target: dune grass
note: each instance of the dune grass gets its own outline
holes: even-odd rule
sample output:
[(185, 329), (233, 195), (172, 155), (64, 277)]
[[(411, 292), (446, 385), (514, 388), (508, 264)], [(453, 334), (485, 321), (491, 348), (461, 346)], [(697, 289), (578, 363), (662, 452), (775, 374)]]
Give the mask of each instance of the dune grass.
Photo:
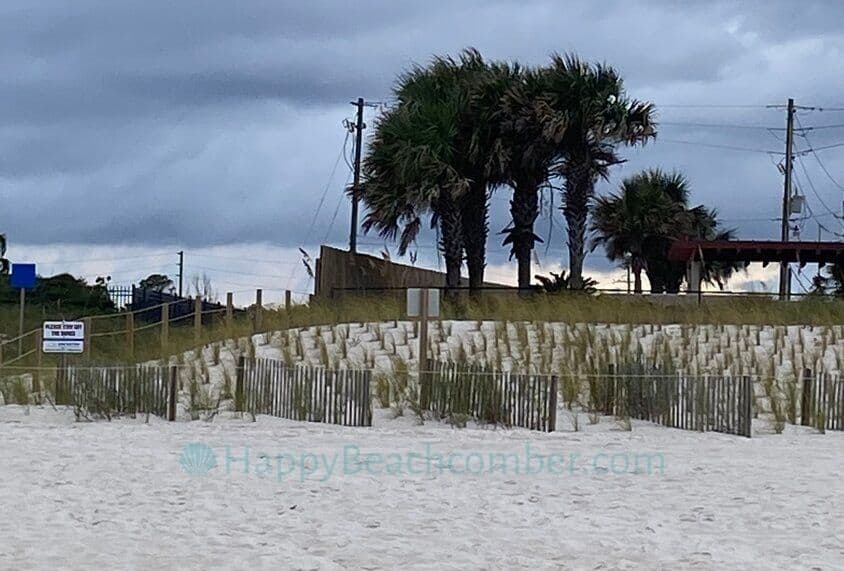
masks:
[[(836, 325), (844, 322), (844, 301), (820, 298), (783, 303), (772, 299), (730, 297), (707, 299), (699, 306), (695, 299), (670, 301), (659, 297), (596, 296), (580, 295), (539, 295), (524, 297), (509, 292), (505, 294), (491, 294), (476, 298), (462, 296), (454, 302), (443, 301), (441, 319), (493, 320), (507, 322), (529, 321), (534, 322), (550, 321), (576, 323), (660, 324), (819, 325)], [(88, 352), (84, 355), (67, 357), (74, 363), (142, 362), (167, 357), (190, 349), (256, 333), (311, 326), (388, 321), (406, 319), (403, 301), (399, 295), (347, 297), (339, 300), (315, 301), (306, 305), (295, 305), (290, 309), (263, 309), (260, 331), (255, 330), (253, 312), (238, 314), (229, 325), (221, 313), (210, 313), (204, 316), (200, 335), (197, 340), (191, 316), (170, 323), (166, 345), (162, 343), (162, 327), (160, 323), (135, 322), (134, 353), (129, 350), (126, 314), (116, 314), (93, 317), (87, 334)], [(13, 363), (13, 368), (30, 368), (36, 365), (35, 334), (24, 339), (22, 353), (30, 355)], [(0, 331), (17, 330), (17, 313), (9, 307), (0, 309)], [(26, 317), (29, 328), (40, 326), (42, 319), (62, 318), (34, 310)], [(18, 357), (16, 342), (4, 346), (4, 364)], [(56, 367), (60, 362), (57, 356), (41, 355), (41, 367)]]

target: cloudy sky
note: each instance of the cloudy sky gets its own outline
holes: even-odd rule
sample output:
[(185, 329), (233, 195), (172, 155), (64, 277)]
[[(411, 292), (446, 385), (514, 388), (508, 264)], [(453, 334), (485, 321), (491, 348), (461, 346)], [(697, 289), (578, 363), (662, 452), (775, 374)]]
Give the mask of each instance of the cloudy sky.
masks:
[[(492, 0), (413, 1), (127, 0), (4, 0), (0, 5), (0, 195), (11, 260), (38, 262), (42, 274), (68, 271), (88, 277), (109, 273), (115, 283), (127, 284), (155, 271), (174, 273), (177, 250), (186, 251), (186, 275), (208, 273), (218, 289), (245, 292), (260, 285), (270, 292), (290, 288), (303, 293), (312, 288), (298, 259), (299, 246), (316, 255), (319, 243), (347, 244), (349, 208), (341, 193), (350, 171), (341, 157), (346, 132), (341, 123), (353, 115), (352, 98), (389, 102), (394, 77), (411, 64), (474, 45), (488, 57), (542, 64), (551, 52), (575, 51), (585, 58), (605, 61), (620, 69), (631, 96), (655, 102), (661, 124), (657, 143), (624, 153), (628, 159), (598, 191), (613, 192), (621, 178), (650, 165), (682, 170), (692, 182), (694, 200), (718, 208), (726, 222), (747, 238), (777, 238), (782, 185), (777, 165), (783, 157), (785, 113), (780, 107), (790, 97), (808, 108), (797, 113), (802, 136), (796, 137), (799, 154), (795, 181), (815, 216), (800, 222), (802, 239), (815, 239), (820, 221), (826, 239), (839, 239), (844, 176), (844, 131), (844, 81), (844, 7), (838, 2), (731, 2)], [(497, 232), (507, 224), (507, 193), (499, 192), (492, 200), (489, 279), (505, 282), (514, 277)], [(538, 226), (551, 243), (538, 251), (543, 272), (566, 264), (564, 235), (558, 197)], [(586, 271), (610, 283), (612, 266), (597, 251), (588, 258)], [(419, 243), (419, 263), (437, 267), (431, 239)], [(365, 236), (364, 249), (377, 253), (384, 247), (375, 236)], [(770, 275), (756, 271), (732, 286), (745, 286)], [(370, 122), (379, 110), (367, 109)]]

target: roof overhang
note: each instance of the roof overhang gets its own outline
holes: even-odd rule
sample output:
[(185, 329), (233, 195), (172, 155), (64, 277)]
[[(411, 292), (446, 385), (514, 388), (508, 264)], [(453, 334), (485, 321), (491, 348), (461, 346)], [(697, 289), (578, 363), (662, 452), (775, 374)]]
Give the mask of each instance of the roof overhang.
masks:
[(679, 262), (700, 261), (743, 262), (747, 264), (754, 262), (760, 262), (766, 265), (773, 262), (798, 263), (802, 265), (818, 263), (822, 265), (836, 263), (844, 263), (844, 242), (791, 242), (769, 241), (700, 241), (678, 240), (672, 244), (668, 254), (669, 260)]

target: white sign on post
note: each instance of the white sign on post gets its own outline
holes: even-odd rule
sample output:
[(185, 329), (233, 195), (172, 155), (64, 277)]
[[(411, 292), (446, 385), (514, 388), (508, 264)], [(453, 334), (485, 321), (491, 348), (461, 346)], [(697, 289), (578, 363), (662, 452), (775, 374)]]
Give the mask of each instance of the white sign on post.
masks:
[[(408, 317), (420, 317), (422, 313), (421, 308), (422, 288), (408, 288), (406, 297), (407, 307), (407, 313)], [(439, 290), (434, 288), (428, 288), (428, 317), (439, 317), (440, 309)]]
[(78, 321), (45, 321), (43, 324), (42, 341), (42, 351), (45, 353), (84, 353), (84, 345), (85, 331), (84, 322)]

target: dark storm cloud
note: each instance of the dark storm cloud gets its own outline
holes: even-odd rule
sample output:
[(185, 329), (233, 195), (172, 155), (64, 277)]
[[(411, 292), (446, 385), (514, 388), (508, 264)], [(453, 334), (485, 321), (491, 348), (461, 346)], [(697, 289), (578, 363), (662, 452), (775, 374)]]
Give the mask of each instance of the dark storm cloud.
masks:
[[(388, 98), (395, 76), (411, 64), (472, 45), (488, 56), (540, 64), (554, 51), (576, 51), (586, 58), (609, 62), (622, 72), (632, 95), (662, 103), (781, 103), (791, 94), (806, 103), (841, 103), (842, 7), (836, 2), (616, 2), (496, 1), (440, 2), (122, 1), (42, 2), (8, 0), (0, 5), (0, 188), (5, 213), (2, 230), (19, 243), (85, 242), (204, 245), (266, 241), (285, 247), (346, 240), (348, 207), (342, 193), (348, 170), (341, 159), (312, 230), (308, 231), (345, 137), (340, 122), (353, 113), (348, 101), (361, 95), (371, 99)], [(782, 126), (782, 110), (663, 107), (659, 141), (643, 149), (625, 152), (629, 159), (599, 191), (612, 192), (621, 177), (648, 166), (682, 169), (691, 180), (695, 199), (716, 207), (746, 235), (764, 237), (774, 230), (781, 184), (776, 155), (682, 145), (681, 140), (776, 151), (783, 147), (776, 134), (762, 130), (719, 130), (667, 124), (699, 121)], [(507, 197), (501, 190), (492, 202), (490, 258), (506, 258), (495, 233), (507, 224)], [(820, 194), (831, 207), (840, 208), (840, 194), (807, 155), (806, 164)], [(815, 146), (844, 140), (844, 130), (814, 133)], [(557, 210), (551, 255), (562, 255), (562, 219)], [(825, 154), (826, 166), (844, 178), (842, 153)], [(836, 118), (805, 113), (800, 119), (815, 124)]]

